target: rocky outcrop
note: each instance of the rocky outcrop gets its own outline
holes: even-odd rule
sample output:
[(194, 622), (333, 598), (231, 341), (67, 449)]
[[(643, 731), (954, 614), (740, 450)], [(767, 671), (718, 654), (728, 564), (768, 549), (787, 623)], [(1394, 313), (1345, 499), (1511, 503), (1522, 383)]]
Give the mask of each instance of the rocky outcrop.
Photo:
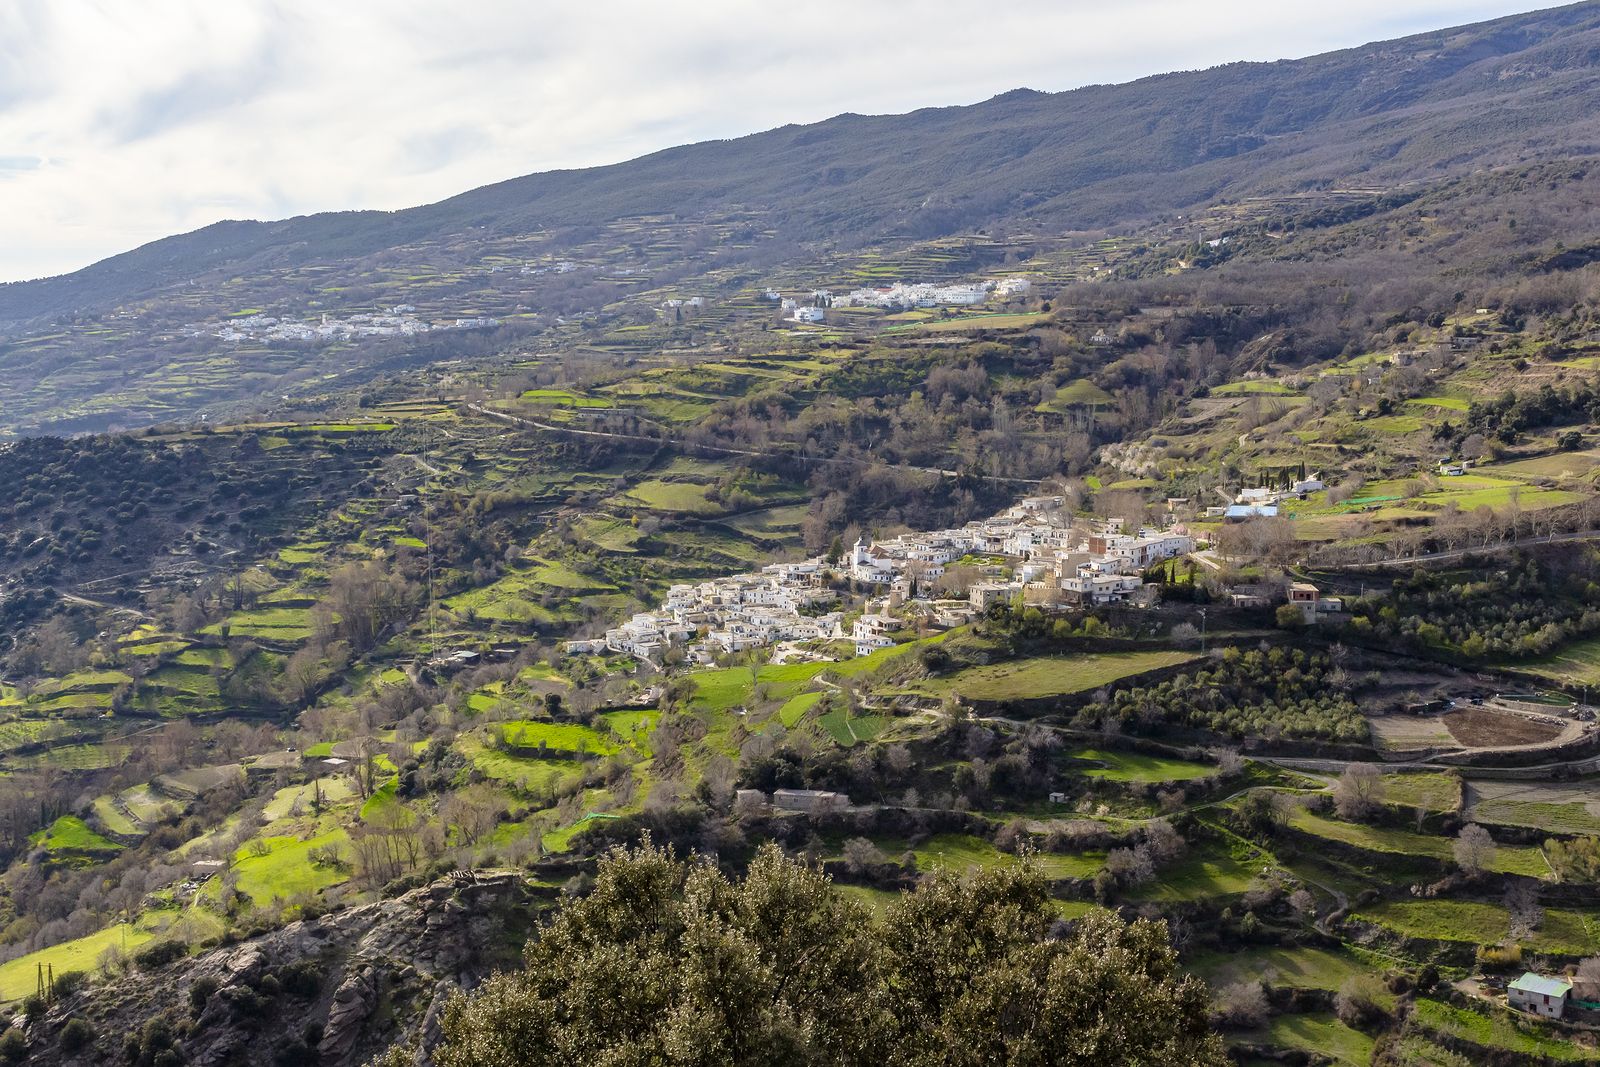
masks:
[[(401, 896), (309, 919), (148, 972), (138, 971), (88, 987), (28, 1026), (31, 1062), (73, 1064), (123, 1058), (129, 1050), (160, 1051), (144, 1062), (181, 1063), (202, 1067), (321, 1065), (332, 1067), (361, 1063), (397, 1044), (411, 1044), (425, 1052), (437, 1043), (442, 1008), (455, 991), (473, 987), (493, 970), (518, 965), (521, 948), (548, 897), (517, 871), (458, 874)], [(74, 1018), (89, 1023), (94, 1037), (69, 1053), (62, 1050), (62, 1033)]]

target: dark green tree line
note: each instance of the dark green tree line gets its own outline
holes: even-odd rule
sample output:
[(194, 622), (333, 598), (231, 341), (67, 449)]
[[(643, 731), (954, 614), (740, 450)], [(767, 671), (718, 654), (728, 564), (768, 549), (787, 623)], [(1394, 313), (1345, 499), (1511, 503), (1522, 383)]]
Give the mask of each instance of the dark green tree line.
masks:
[(1208, 1029), (1204, 983), (1179, 974), (1164, 924), (1142, 920), (1127, 925), (1107, 911), (1087, 915), (1072, 934), (1060, 937), (1042, 876), (1027, 867), (961, 877), (941, 872), (890, 905), (878, 921), (816, 871), (787, 859), (773, 846), (764, 847), (742, 880), (647, 845), (603, 860), (592, 894), (567, 905), (525, 951), (526, 970), (499, 976), (448, 1006), (439, 1067), (522, 1067), (643, 1064), (808, 1065), (1013, 1065), (1226, 1064), (1221, 1041)]

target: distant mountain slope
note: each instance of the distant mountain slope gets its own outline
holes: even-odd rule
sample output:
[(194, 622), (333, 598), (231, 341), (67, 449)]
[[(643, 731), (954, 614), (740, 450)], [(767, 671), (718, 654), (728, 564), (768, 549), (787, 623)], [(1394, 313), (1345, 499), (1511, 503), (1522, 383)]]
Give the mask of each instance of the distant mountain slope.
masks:
[(873, 117), (843, 115), (821, 123), (677, 148), (613, 166), (529, 175), (406, 211), (333, 213), (268, 223), (226, 222), (145, 246), (66, 276), (0, 287), (0, 324), (115, 306), (220, 267), (239, 272), (316, 262), (339, 263), (399, 245), (485, 228), (488, 234), (598, 225), (615, 218), (667, 213), (690, 217), (750, 213), (789, 241), (826, 237), (863, 241), (891, 233), (933, 235), (996, 222), (1072, 229), (1118, 223), (1216, 198), (1337, 183), (1388, 184), (1516, 160), (1600, 153), (1600, 3), (1591, 2), (1292, 61), (1243, 63), (1055, 94), (1018, 90), (979, 104)]

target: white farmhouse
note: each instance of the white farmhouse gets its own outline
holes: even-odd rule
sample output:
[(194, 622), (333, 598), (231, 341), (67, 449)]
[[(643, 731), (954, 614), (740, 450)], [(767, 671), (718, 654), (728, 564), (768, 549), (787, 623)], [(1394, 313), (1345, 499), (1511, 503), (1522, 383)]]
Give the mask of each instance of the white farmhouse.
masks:
[(902, 625), (899, 619), (888, 614), (864, 614), (856, 619), (853, 625), (851, 638), (855, 645), (856, 656), (865, 656), (878, 649), (892, 647), (895, 643), (891, 634)]
[(1509, 985), (1507, 995), (1508, 1006), (1515, 1010), (1547, 1018), (1559, 1019), (1563, 1017), (1573, 983), (1563, 978), (1548, 977), (1531, 972), (1527, 972)]

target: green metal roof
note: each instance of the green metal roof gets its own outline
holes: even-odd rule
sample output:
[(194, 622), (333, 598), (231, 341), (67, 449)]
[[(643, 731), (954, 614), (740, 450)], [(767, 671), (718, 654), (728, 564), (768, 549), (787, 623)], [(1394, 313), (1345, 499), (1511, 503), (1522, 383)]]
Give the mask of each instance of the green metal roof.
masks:
[(1572, 983), (1565, 979), (1549, 977), (1530, 972), (1526, 972), (1512, 983), (1510, 988), (1530, 993), (1558, 997), (1564, 997), (1571, 991)]

